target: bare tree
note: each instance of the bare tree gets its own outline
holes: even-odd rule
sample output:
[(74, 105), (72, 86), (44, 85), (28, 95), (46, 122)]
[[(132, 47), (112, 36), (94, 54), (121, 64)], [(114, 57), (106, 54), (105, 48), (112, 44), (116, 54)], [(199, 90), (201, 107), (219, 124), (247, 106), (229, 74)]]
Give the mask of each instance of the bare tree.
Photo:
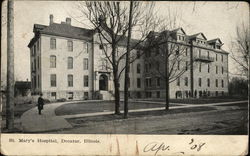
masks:
[(231, 47), (231, 58), (240, 66), (238, 66), (239, 68), (238, 69), (243, 75), (248, 76), (249, 68), (249, 59), (250, 41), (250, 37), (249, 26), (245, 26), (243, 22), (241, 25), (242, 26), (237, 26), (236, 31), (236, 37), (233, 41)]
[[(160, 81), (165, 83), (166, 93), (166, 105), (165, 109), (168, 110), (169, 108), (169, 84), (180, 78), (189, 68), (191, 64), (189, 60), (188, 53), (188, 47), (186, 43), (185, 42), (181, 43), (178, 43), (174, 38), (173, 34), (176, 33), (173, 31), (164, 31), (161, 33), (153, 33), (151, 39), (149, 39), (148, 44), (151, 48), (147, 50), (146, 54), (145, 55), (145, 60), (146, 66), (145, 64), (146, 76), (148, 72), (149, 77), (153, 75), (157, 79), (157, 83), (160, 83)], [(151, 86), (151, 78), (149, 79), (146, 78), (146, 86)], [(185, 64), (182, 63), (184, 62)]]
[[(105, 48), (102, 49), (108, 61), (111, 65), (112, 74), (113, 78), (115, 99), (115, 114), (120, 114), (119, 105), (120, 107), (120, 87), (119, 80), (125, 68), (124, 64), (122, 67), (121, 62), (125, 59), (126, 53), (125, 49), (118, 48), (121, 42), (126, 42), (127, 37), (127, 33), (129, 29), (129, 2), (110, 2), (87, 2), (79, 3), (78, 8), (83, 15), (88, 18), (93, 27), (97, 32), (99, 39), (100, 43), (99, 44), (103, 46), (110, 45), (111, 53)], [(143, 25), (144, 16), (142, 8), (143, 8), (142, 3), (138, 2), (133, 2), (134, 4), (132, 9), (134, 10), (132, 13), (131, 27)], [(140, 38), (136, 44), (131, 45), (130, 50), (136, 48), (139, 44), (143, 42)], [(141, 39), (145, 33), (141, 33)], [(150, 7), (147, 8), (150, 10)]]

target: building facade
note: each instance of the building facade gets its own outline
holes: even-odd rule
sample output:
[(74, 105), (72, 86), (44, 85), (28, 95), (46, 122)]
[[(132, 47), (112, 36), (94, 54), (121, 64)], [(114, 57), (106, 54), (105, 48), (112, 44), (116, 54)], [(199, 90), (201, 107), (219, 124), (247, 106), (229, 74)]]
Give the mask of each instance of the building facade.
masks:
[[(101, 99), (110, 100), (114, 98), (114, 90), (111, 66), (104, 52), (111, 53), (111, 48), (107, 43), (101, 44), (98, 34), (95, 30), (81, 28), (72, 26), (70, 18), (66, 18), (66, 21), (59, 24), (53, 22), (53, 15), (50, 15), (50, 23), (48, 26), (44, 25), (35, 24), (33, 29), (34, 35), (29, 44), (30, 52), (31, 86), (31, 90), (33, 94), (43, 93), (44, 97), (51, 100), (64, 98), (77, 100), (92, 99)], [(172, 31), (168, 31), (169, 37), (167, 41), (153, 49), (148, 50), (136, 49), (132, 50), (131, 55), (137, 59), (130, 64), (129, 83), (129, 94), (130, 98), (165, 98), (166, 83), (166, 65), (173, 73), (169, 74), (170, 94), (170, 98), (186, 98), (192, 96), (200, 97), (205, 95), (208, 96), (216, 96), (228, 93), (228, 53), (221, 49), (222, 43), (219, 39), (209, 40), (201, 33), (189, 36), (180, 28)], [(162, 33), (152, 33), (151, 38), (146, 39), (148, 43), (151, 40), (158, 41), (162, 41)], [(120, 43), (118, 49), (117, 55), (122, 55), (126, 51), (126, 47), (125, 43)], [(121, 98), (123, 95), (124, 72), (121, 72), (120, 82)], [(164, 56), (166, 46), (169, 53), (175, 53), (170, 56), (167, 62)], [(121, 71), (126, 60), (122, 60), (119, 71)], [(175, 56), (180, 56), (176, 62)]]

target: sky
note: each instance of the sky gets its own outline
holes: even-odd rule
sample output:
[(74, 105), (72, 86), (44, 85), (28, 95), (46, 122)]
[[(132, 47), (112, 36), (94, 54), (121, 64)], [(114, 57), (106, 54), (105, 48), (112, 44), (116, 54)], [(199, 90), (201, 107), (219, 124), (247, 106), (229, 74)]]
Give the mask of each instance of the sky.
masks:
[[(220, 38), (224, 44), (223, 49), (230, 52), (230, 46), (231, 42), (236, 36), (236, 26), (243, 22), (249, 26), (249, 6), (247, 2), (179, 2), (168, 2), (160, 1), (156, 3), (155, 8), (160, 16), (167, 18), (169, 13), (168, 8), (170, 8), (170, 13), (177, 11), (180, 16), (180, 26), (183, 28), (187, 35), (191, 35), (202, 31), (208, 40), (216, 38)], [(30, 80), (30, 54), (29, 49), (27, 46), (33, 35), (33, 25), (38, 24), (49, 25), (49, 15), (53, 14), (55, 23), (59, 23), (65, 21), (66, 17), (71, 17), (75, 15), (76, 8), (75, 5), (79, 2), (71, 1), (14, 1), (14, 41), (15, 63), (15, 81), (21, 81)], [(7, 67), (6, 50), (6, 0), (2, 5), (2, 14), (1, 47), (1, 80), (4, 84), (6, 81), (6, 71)], [(235, 63), (230, 59), (229, 62), (229, 69), (230, 73), (236, 73)], [(86, 25), (80, 23), (72, 18), (72, 26), (86, 27)]]

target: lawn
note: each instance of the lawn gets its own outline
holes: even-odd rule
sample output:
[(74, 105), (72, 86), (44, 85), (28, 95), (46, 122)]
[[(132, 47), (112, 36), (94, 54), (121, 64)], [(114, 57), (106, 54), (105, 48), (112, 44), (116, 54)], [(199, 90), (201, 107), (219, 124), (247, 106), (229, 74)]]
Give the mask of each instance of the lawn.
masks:
[[(32, 96), (27, 96), (29, 97), (15, 97), (14, 102), (14, 114), (16, 118), (20, 118), (23, 113), (28, 110), (34, 107), (36, 107), (36, 104), (37, 98)], [(5, 119), (6, 111), (6, 99), (4, 96), (2, 99), (2, 109), (1, 114), (3, 118), (4, 119)]]
[[(90, 113), (99, 112), (114, 111), (114, 102), (110, 101), (103, 101), (101, 102), (92, 102), (86, 103), (88, 102), (80, 103), (72, 103), (63, 105), (59, 107), (55, 110), (56, 115), (60, 116), (61, 115), (70, 115), (77, 114)], [(143, 103), (133, 102), (129, 102), (129, 106), (128, 106), (130, 110), (137, 109), (150, 108), (154, 108), (163, 107), (165, 106), (164, 104), (160, 104), (152, 103), (154, 104), (148, 103)], [(124, 106), (122, 101), (121, 103), (120, 108), (120, 110), (123, 110)], [(171, 106), (177, 106), (176, 104), (172, 104)]]

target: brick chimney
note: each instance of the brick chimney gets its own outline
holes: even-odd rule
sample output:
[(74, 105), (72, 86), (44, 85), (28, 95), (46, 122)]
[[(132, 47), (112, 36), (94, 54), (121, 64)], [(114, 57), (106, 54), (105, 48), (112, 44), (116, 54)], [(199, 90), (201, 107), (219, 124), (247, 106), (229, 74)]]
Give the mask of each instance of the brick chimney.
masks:
[(66, 23), (67, 25), (71, 25), (71, 18), (66, 18)]
[(53, 24), (53, 14), (50, 14), (49, 18), (50, 20), (50, 25)]

